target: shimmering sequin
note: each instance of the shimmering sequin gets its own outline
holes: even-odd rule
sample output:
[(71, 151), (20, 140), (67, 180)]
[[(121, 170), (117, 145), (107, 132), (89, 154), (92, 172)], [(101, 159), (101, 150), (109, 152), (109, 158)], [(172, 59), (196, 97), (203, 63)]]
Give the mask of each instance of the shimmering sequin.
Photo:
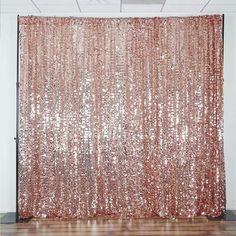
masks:
[(222, 16), (201, 16), (196, 17), (142, 18), (105, 19), (99, 18), (20, 17), (20, 87), (19, 156), (19, 213), (21, 218), (34, 217), (84, 218), (97, 216), (120, 217), (149, 217), (157, 215), (164, 217), (204, 215), (219, 216), (225, 209), (225, 187), (223, 141), (223, 98), (222, 57)]

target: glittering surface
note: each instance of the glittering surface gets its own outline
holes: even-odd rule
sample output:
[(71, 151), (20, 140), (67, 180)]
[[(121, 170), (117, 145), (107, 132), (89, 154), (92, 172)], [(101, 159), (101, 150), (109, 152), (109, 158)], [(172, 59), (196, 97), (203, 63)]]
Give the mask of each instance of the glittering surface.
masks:
[(223, 144), (223, 98), (222, 57), (222, 16), (152, 18), (125, 18), (121, 19), (32, 17), (20, 17), (20, 98), (19, 147), (19, 217), (45, 217), (82, 218), (98, 216), (119, 217), (149, 217), (157, 215), (164, 217), (204, 215), (219, 216), (225, 209), (225, 182)]

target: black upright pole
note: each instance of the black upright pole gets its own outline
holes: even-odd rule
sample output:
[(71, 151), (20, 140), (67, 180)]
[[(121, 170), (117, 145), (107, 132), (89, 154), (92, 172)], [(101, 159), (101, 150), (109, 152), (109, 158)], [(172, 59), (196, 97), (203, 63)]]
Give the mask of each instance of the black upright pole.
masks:
[(20, 221), (19, 220), (18, 209), (18, 165), (19, 157), (18, 159), (19, 141), (19, 135), (18, 131), (19, 125), (19, 14), (17, 17), (17, 66), (16, 83), (16, 135), (15, 139), (16, 143), (16, 222)]
[(223, 13), (222, 18), (222, 43), (223, 55), (223, 59), (224, 57), (224, 28), (225, 20), (225, 16)]

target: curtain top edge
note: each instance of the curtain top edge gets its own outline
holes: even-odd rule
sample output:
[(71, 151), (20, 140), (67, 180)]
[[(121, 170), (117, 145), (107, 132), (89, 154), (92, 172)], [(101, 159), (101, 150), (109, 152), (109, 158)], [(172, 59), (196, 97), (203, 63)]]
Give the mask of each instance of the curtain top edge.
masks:
[(111, 20), (116, 21), (137, 20), (185, 20), (192, 19), (190, 20), (199, 19), (215, 19), (222, 20), (224, 15), (225, 14), (215, 14), (209, 15), (211, 14), (205, 14), (207, 15), (178, 16), (160, 16), (140, 17), (135, 16), (127, 17), (93, 17), (95, 16), (87, 17), (67, 16), (36, 16), (32, 15), (26, 16), (22, 16), (18, 15), (20, 23), (21, 24), (30, 24), (43, 21), (51, 21), (58, 20), (69, 21), (86, 20), (111, 21)]
[(21, 19), (69, 19), (67, 18), (72, 19), (102, 19), (106, 20), (113, 19), (117, 20), (134, 19), (166, 19), (177, 18), (177, 19), (184, 18), (199, 18), (218, 17), (223, 17), (224, 14), (206, 14), (204, 15), (191, 15), (173, 16), (132, 16), (128, 16), (123, 17), (121, 16), (117, 17), (111, 16), (112, 17), (89, 16), (83, 17), (85, 16), (41, 16), (33, 15), (23, 16), (19, 15), (17, 16)]

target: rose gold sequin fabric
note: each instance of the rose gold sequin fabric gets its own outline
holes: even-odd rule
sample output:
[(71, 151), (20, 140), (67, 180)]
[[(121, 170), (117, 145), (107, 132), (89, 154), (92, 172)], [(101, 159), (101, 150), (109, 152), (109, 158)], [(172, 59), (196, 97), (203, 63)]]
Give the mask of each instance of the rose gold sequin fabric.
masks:
[(152, 18), (88, 18), (20, 17), (20, 101), (19, 142), (19, 214), (21, 218), (36, 217), (83, 218), (100, 216), (127, 218), (159, 216), (166, 217), (203, 215), (218, 216), (225, 210), (225, 182), (223, 144), (223, 133), (222, 16)]

